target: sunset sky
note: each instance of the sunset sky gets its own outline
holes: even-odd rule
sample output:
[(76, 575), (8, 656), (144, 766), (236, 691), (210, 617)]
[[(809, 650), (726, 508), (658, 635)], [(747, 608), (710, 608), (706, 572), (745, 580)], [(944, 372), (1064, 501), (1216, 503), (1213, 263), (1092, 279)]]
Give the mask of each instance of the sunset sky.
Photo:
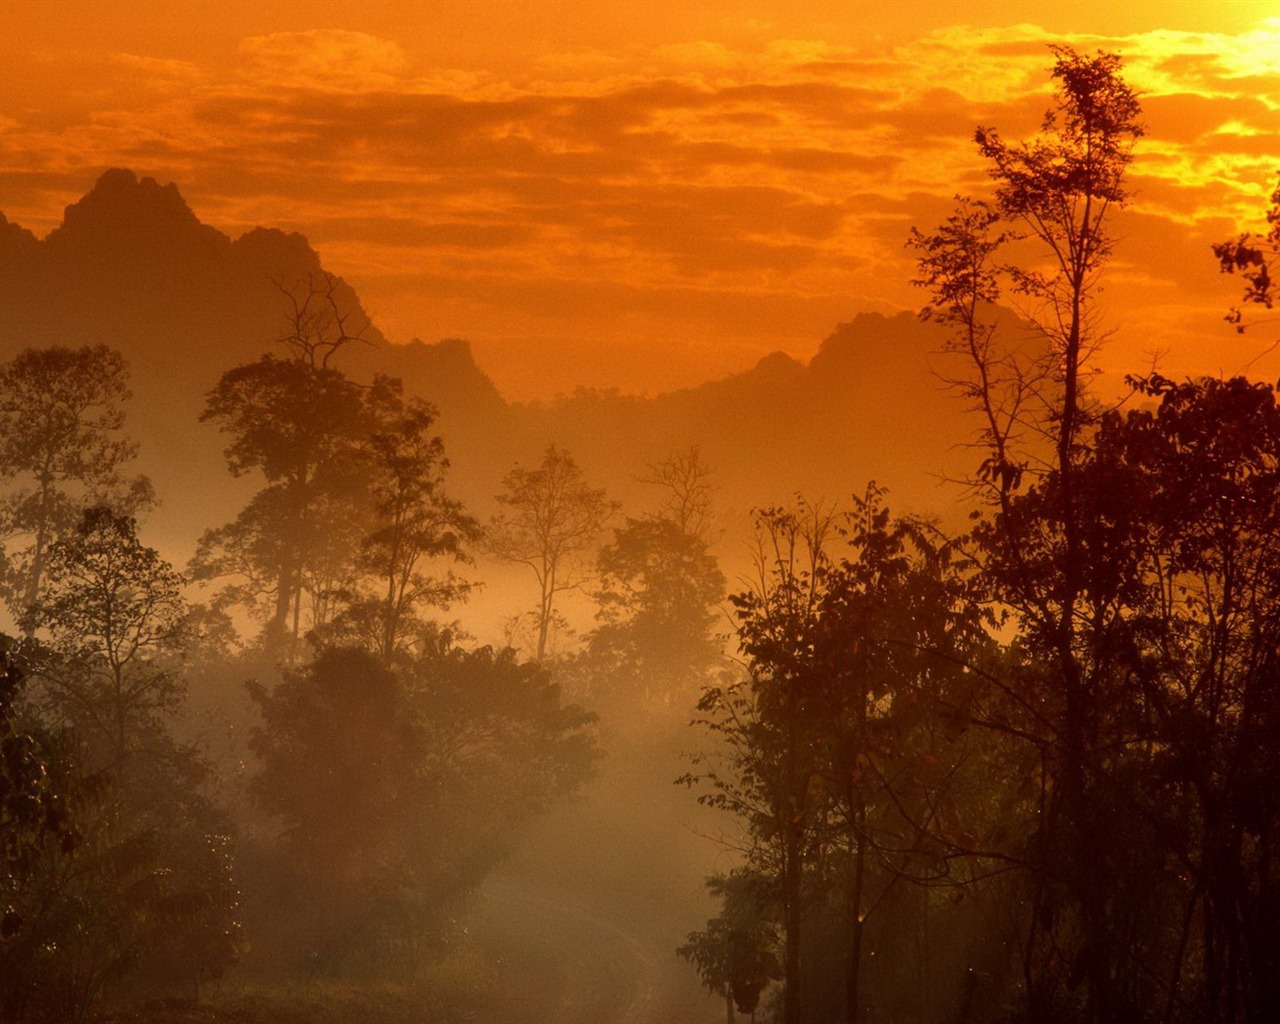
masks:
[[(1146, 129), (1131, 176), (1137, 196), (1116, 226), (1123, 239), (1107, 284), (1107, 317), (1117, 334), (1102, 358), (1109, 370), (1143, 369), (1158, 351), (1167, 372), (1239, 372), (1270, 342), (1265, 330), (1237, 338), (1220, 320), (1238, 285), (1219, 276), (1208, 245), (1261, 222), (1280, 161), (1280, 4), (1252, 2), (890, 3), (832, 2), (463, 2), (8, 3), (3, 8), (8, 46), (0, 87), (0, 212), (43, 236), (107, 166), (123, 166), (178, 186), (200, 219), (234, 236), (258, 224), (304, 232), (330, 268), (350, 280), (391, 339), (469, 337), (481, 364), (510, 398), (545, 397), (581, 384), (653, 393), (743, 369), (774, 348), (805, 358), (838, 323), (861, 311), (918, 307), (905, 240), (913, 224), (929, 229), (945, 215), (956, 192), (981, 194), (988, 182), (971, 140), (975, 124), (997, 125), (1008, 139), (1030, 134), (1049, 100), (1049, 42), (1120, 51), (1143, 101)], [(1251, 371), (1275, 377), (1280, 361), (1266, 356)]]

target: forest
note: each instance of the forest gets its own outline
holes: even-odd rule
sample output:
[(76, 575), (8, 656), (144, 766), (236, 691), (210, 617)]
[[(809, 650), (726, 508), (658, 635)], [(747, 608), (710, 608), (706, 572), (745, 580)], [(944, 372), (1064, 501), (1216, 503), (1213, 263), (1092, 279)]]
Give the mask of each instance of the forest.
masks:
[[(980, 125), (973, 139), (991, 186), (906, 238), (948, 401), (963, 413), (962, 516), (927, 516), (870, 479), (847, 480), (842, 502), (810, 494), (756, 507), (745, 525), (717, 511), (718, 475), (698, 437), (629, 472), (647, 501), (621, 503), (563, 443), (548, 443), (533, 460), (500, 455), (501, 489), (483, 505), (460, 499), (434, 399), (391, 373), (356, 374), (370, 330), (339, 279), (320, 270), (270, 283), (282, 330), (257, 358), (222, 368), (189, 422), (222, 447), (224, 488), (245, 499), (232, 519), (204, 523), (187, 564), (174, 564), (148, 542), (148, 519), (161, 501), (130, 429), (131, 365), (108, 343), (26, 347), (0, 365), (0, 594), (9, 624), (0, 649), (0, 1021), (615, 1021), (502, 1000), (510, 976), (474, 927), (487, 883), (557, 808), (572, 805), (611, 764), (638, 765), (655, 749), (684, 753), (652, 798), (702, 806), (718, 830), (719, 855), (668, 953), (708, 994), (649, 1024), (747, 1020), (785, 1024), (1266, 1024), (1280, 1019), (1280, 413), (1273, 384), (1241, 376), (1187, 377), (1175, 367), (1135, 367), (1120, 395), (1100, 387), (1092, 363), (1108, 337), (1104, 282), (1144, 120), (1118, 54), (1054, 47), (1041, 129), (1022, 141)], [(1243, 286), (1225, 327), (1266, 344), (1280, 236), (1280, 190), (1260, 225), (1204, 254)], [(481, 642), (465, 614), (488, 586), (507, 604), (502, 642)]]

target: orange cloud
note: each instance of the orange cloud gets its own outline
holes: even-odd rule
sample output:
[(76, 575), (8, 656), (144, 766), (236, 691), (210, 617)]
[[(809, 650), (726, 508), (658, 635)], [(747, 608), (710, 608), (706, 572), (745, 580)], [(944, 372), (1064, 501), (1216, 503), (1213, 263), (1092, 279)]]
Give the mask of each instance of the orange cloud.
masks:
[[(0, 206), (12, 221), (46, 232), (104, 166), (124, 165), (178, 184), (202, 218), (234, 234), (260, 223), (306, 232), (331, 266), (354, 281), (392, 337), (472, 335), (479, 349), (536, 333), (626, 347), (639, 335), (722, 346), (726, 354), (775, 346), (801, 353), (864, 304), (918, 304), (902, 242), (912, 223), (927, 227), (944, 215), (953, 193), (984, 190), (986, 175), (970, 141), (976, 123), (996, 124), (1011, 138), (1034, 131), (1051, 90), (1049, 41), (1121, 49), (1135, 84), (1145, 92), (1148, 133), (1133, 169), (1136, 202), (1120, 248), (1116, 290), (1166, 304), (1168, 288), (1191, 288), (1186, 267), (1221, 226), (1256, 218), (1280, 149), (1280, 111), (1270, 97), (1280, 79), (1280, 27), (1266, 22), (1234, 34), (1172, 31), (1056, 35), (1036, 26), (946, 26), (878, 45), (838, 39), (760, 38), (760, 27), (642, 46), (619, 42), (543, 52), (499, 71), (493, 60), (443, 65), (427, 57), (428, 41), (342, 26), (245, 33), (238, 43), (210, 54), (113, 49), (70, 105), (13, 104), (0, 121)], [(1212, 284), (1198, 284), (1205, 308), (1217, 301)]]
[(240, 42), (240, 51), (251, 58), (254, 75), (260, 82), (317, 90), (360, 91), (401, 85), (406, 62), (404, 52), (397, 43), (361, 32), (338, 30), (309, 30), (292, 32), (280, 32), (246, 38)]

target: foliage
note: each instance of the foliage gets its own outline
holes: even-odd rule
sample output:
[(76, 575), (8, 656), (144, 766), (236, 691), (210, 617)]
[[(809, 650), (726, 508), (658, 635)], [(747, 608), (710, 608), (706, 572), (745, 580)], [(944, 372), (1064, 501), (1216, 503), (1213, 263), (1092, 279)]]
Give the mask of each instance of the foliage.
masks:
[[(860, 1013), (864, 926), (890, 890), (905, 879), (932, 884), (952, 882), (950, 857), (974, 844), (960, 832), (952, 787), (965, 753), (946, 724), (971, 702), (976, 681), (963, 667), (978, 662), (989, 641), (966, 567), (951, 545), (933, 543), (927, 531), (908, 521), (892, 521), (874, 487), (848, 517), (808, 504), (758, 513), (759, 573), (754, 589), (732, 596), (739, 617), (739, 642), (751, 676), (747, 680), (707, 690), (699, 706), (700, 722), (721, 740), (721, 755), (699, 755), (686, 782), (711, 787), (699, 800), (735, 814), (747, 831), (747, 864), (769, 887), (780, 921), (785, 1020), (808, 1020), (820, 1008), (806, 1005), (801, 953), (816, 893), (842, 893), (845, 981), (842, 1002), (851, 1021)], [(830, 546), (843, 533), (850, 548), (837, 561)]]
[(351, 542), (340, 528), (350, 517), (342, 514), (342, 504), (360, 499), (356, 446), (366, 424), (361, 390), (341, 372), (298, 359), (283, 360), (270, 355), (226, 372), (209, 396), (202, 420), (215, 422), (232, 439), (225, 452), (233, 476), (258, 471), (266, 484), (232, 523), (203, 535), (192, 568), (197, 580), (231, 576), (240, 581), (227, 599), (254, 607), (267, 616), (273, 636), (297, 638), (300, 629), (303, 595), (308, 575), (326, 580), (335, 574), (316, 570), (329, 558), (347, 559)]
[(49, 770), (50, 753), (46, 738), (22, 725), (15, 707), (28, 676), (7, 637), (0, 649), (0, 856), (0, 897), (4, 902), (0, 924), (0, 943), (12, 940), (24, 924), (24, 917), (14, 905), (13, 898), (33, 874), (47, 845), (53, 842), (68, 854), (81, 840), (69, 814), (64, 794), (60, 792)]
[[(1119, 810), (1152, 823), (1145, 879), (1127, 878), (1121, 894), (1154, 890), (1165, 914), (1129, 895), (1127, 908), (1142, 917), (1137, 933), (1121, 936), (1144, 957), (1143, 974), (1160, 978), (1159, 985), (1127, 981), (1131, 1005), (1165, 1005), (1171, 1013), (1185, 991), (1212, 1008), (1239, 1006), (1244, 1020), (1267, 1021), (1280, 1007), (1275, 968), (1280, 962), (1280, 931), (1272, 924), (1274, 847), (1280, 825), (1280, 793), (1274, 781), (1280, 754), (1271, 738), (1280, 719), (1275, 659), (1280, 591), (1280, 522), (1273, 497), (1280, 482), (1280, 411), (1272, 387), (1239, 379), (1177, 383), (1154, 376), (1135, 382), (1159, 406), (1103, 419), (1093, 451), (1081, 474), (1090, 515), (1101, 526), (1091, 538), (1090, 575), (1119, 595), (1127, 614), (1109, 631), (1133, 696), (1124, 704), (1099, 708), (1127, 732)], [(1124, 924), (1120, 906), (1112, 904), (1113, 927)], [(1189, 939), (1190, 921), (1199, 921), (1200, 942)], [(1164, 934), (1149, 928), (1160, 917), (1169, 919)]]
[(165, 728), (182, 695), (173, 669), (186, 630), (180, 577), (138, 540), (134, 520), (100, 507), (86, 510), (75, 532), (50, 546), (45, 596), (31, 612), (30, 627), (38, 640), (26, 646), (35, 677), (30, 706), (59, 729), (53, 772), (76, 823), (79, 843), (42, 847), (29, 872), (12, 891), (13, 902), (28, 925), (1, 950), (4, 1011), (13, 1019), (78, 1020), (103, 998), (124, 998), (140, 987), (189, 995), (233, 961), (239, 939), (227, 825), (201, 794), (208, 770), (194, 752), (174, 744)]
[(175, 708), (181, 696), (170, 662), (184, 640), (186, 607), (181, 595), (182, 579), (155, 551), (138, 541), (135, 521), (101, 506), (86, 511), (74, 533), (50, 547), (46, 593), (28, 619), (32, 631), (47, 637), (46, 655), (38, 660), (44, 689), (37, 701), (53, 721), (73, 725), (82, 739), (104, 752), (110, 765), (119, 765), (131, 750), (130, 738), (149, 727)]
[(437, 413), (428, 403), (404, 397), (401, 381), (380, 376), (364, 387), (330, 364), (334, 355), (359, 338), (337, 298), (337, 280), (327, 276), (280, 289), (287, 299), (289, 329), (280, 340), (288, 357), (269, 355), (227, 371), (208, 397), (202, 420), (214, 422), (231, 439), (224, 453), (231, 474), (260, 473), (265, 485), (232, 522), (203, 534), (191, 567), (196, 580), (229, 579), (218, 599), (219, 605), (240, 605), (266, 621), (265, 644), (293, 659), (306, 632), (316, 631), (329, 642), (356, 642), (387, 655), (411, 641), (422, 624), (416, 613), (424, 605), (443, 606), (466, 595), (467, 586), (450, 572), (440, 579), (425, 572), (425, 562), (442, 556), (460, 562), (478, 533), (477, 523), (443, 492), (444, 455), (441, 440), (430, 432)]
[(503, 479), (504, 490), (496, 499), (508, 510), (496, 517), (491, 525), (489, 542), (492, 552), (503, 561), (526, 566), (533, 573), (539, 589), (535, 658), (540, 662), (546, 659), (558, 595), (577, 588), (584, 582), (583, 560), (616, 508), (601, 489), (590, 488), (580, 467), (568, 452), (549, 445), (539, 465), (532, 469), (517, 465)]
[(137, 445), (122, 435), (123, 405), (129, 398), (127, 365), (120, 354), (103, 346), (74, 348), (26, 349), (0, 367), (0, 477), (22, 481), (6, 495), (0, 509), (0, 529), (9, 544), (0, 593), (15, 618), (21, 617), (42, 593), (49, 545), (74, 526), (83, 508), (104, 503), (124, 514), (134, 514), (152, 503), (151, 487), (145, 477), (127, 478), (122, 467), (137, 455)]
[(541, 668), (515, 660), (513, 653), (463, 649), (441, 633), (417, 655), (388, 662), (360, 649), (326, 648), (310, 664), (292, 672), (270, 693), (256, 683), (251, 689), (266, 724), (253, 741), (264, 765), (252, 788), (262, 805), (285, 823), (284, 850), (302, 867), (317, 943), (334, 960), (377, 953), (388, 966), (412, 955), (442, 924), (445, 912), (496, 863), (511, 828), (554, 798), (579, 785), (597, 754), (586, 728), (593, 719), (579, 708), (561, 704), (558, 691)]
[(444, 473), (448, 466), (441, 439), (431, 433), (437, 410), (423, 401), (404, 398), (400, 381), (379, 377), (366, 397), (371, 432), (361, 441), (360, 456), (368, 478), (369, 518), (352, 568), (364, 584), (348, 592), (344, 610), (337, 616), (330, 634), (359, 643), (386, 658), (401, 650), (427, 627), (417, 612), (424, 606), (444, 608), (468, 595), (469, 585), (449, 571), (443, 578), (429, 574), (426, 566), (439, 557), (462, 563), (469, 560), (467, 546), (479, 540), (479, 523), (444, 493)]
[[(1123, 904), (1136, 914), (1124, 868), (1145, 840), (1120, 799), (1128, 773), (1123, 759), (1137, 708), (1127, 683), (1133, 669), (1121, 644), (1126, 574), (1124, 532), (1103, 530), (1091, 500), (1113, 494), (1119, 478), (1099, 484), (1084, 477), (1100, 414), (1087, 390), (1086, 362), (1103, 338), (1093, 306), (1099, 276), (1112, 252), (1109, 215), (1129, 197), (1124, 178), (1141, 129), (1137, 97), (1122, 77), (1120, 57), (1103, 52), (1090, 56), (1054, 47), (1057, 91), (1037, 137), (1010, 145), (992, 128), (979, 128), (974, 136), (996, 186), (991, 204), (966, 203), (934, 236), (915, 234), (923, 283), (933, 293), (926, 314), (954, 327), (954, 346), (969, 364), (961, 390), (984, 415), (982, 443), (987, 451), (972, 485), (988, 501), (988, 514), (974, 529), (975, 556), (982, 564), (989, 601), (1012, 612), (1027, 663), (1019, 678), (1002, 680), (1005, 695), (1024, 691), (1007, 712), (1042, 757), (1041, 815), (1027, 864), (1034, 878), (1022, 961), (1030, 1013), (1068, 1013), (1073, 1006), (1090, 1021), (1126, 1020), (1139, 963), (1127, 957), (1116, 920)], [(1004, 281), (1024, 299), (1023, 313), (1034, 326), (1043, 351), (1028, 354), (1000, 336), (984, 307), (998, 298)], [(1037, 248), (1021, 265), (996, 265), (999, 247), (1017, 234)]]
[(1218, 258), (1221, 271), (1225, 273), (1239, 273), (1244, 280), (1243, 305), (1232, 308), (1224, 318), (1235, 327), (1238, 333), (1244, 333), (1248, 325), (1243, 306), (1258, 306), (1268, 310), (1273, 308), (1275, 300), (1274, 288), (1275, 280), (1273, 271), (1276, 259), (1280, 256), (1280, 184), (1271, 193), (1266, 219), (1270, 226), (1266, 232), (1243, 232), (1235, 239), (1213, 245), (1213, 253)]
[(397, 853), (397, 833), (408, 814), (418, 749), (401, 685), (393, 672), (371, 655), (355, 650), (331, 649), (303, 669), (289, 672), (271, 694), (254, 682), (250, 692), (262, 712), (265, 728), (256, 735), (254, 745), (264, 767), (252, 789), (267, 810), (285, 818), (289, 845), (316, 875), (336, 886), (352, 884), (388, 869)]
[(615, 528), (613, 540), (601, 549), (596, 560), (601, 584), (597, 596), (600, 623), (589, 639), (588, 651), (594, 668), (608, 679), (610, 688), (641, 697), (644, 707), (662, 706), (696, 691), (720, 659), (719, 648), (711, 634), (716, 617), (713, 610), (724, 594), (724, 577), (703, 539), (683, 531), (676, 521), (664, 518), (628, 519), (623, 527)]
[(718, 875), (708, 879), (707, 886), (721, 901), (721, 912), (709, 921), (704, 931), (691, 933), (686, 943), (677, 949), (677, 954), (696, 966), (708, 990), (726, 997), (739, 1012), (754, 1014), (768, 985), (783, 978), (776, 954), (777, 936), (767, 911), (767, 883), (748, 869), (739, 869), (726, 875)]
[(105, 1001), (126, 1001), (143, 993), (191, 998), (234, 961), (239, 945), (236, 891), (232, 880), (229, 840), (219, 816), (198, 794), (201, 763), (158, 733), (135, 745), (142, 751), (124, 771), (108, 775), (89, 771), (85, 752), (68, 750), (58, 768), (59, 783), (67, 792), (84, 839), (73, 850), (47, 846), (35, 869), (13, 895), (27, 926), (0, 949), (0, 994), (7, 1020), (78, 1021)]

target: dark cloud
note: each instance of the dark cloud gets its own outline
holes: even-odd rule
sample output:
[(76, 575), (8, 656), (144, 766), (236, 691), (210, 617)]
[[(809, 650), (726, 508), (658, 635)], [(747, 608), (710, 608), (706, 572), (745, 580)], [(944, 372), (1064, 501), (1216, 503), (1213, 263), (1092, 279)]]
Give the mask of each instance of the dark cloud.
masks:
[(1224, 63), (1221, 55), (1212, 53), (1196, 52), (1179, 52), (1156, 61), (1155, 68), (1172, 80), (1190, 84), (1207, 79), (1219, 77), (1224, 69)]
[(392, 217), (329, 217), (318, 222), (311, 239), (318, 243), (334, 240), (347, 241), (370, 241), (392, 246), (450, 247), (487, 250), (522, 243), (531, 237), (531, 229), (525, 225), (473, 222), (434, 222)]
[(1248, 96), (1227, 102), (1219, 98), (1186, 93), (1145, 97), (1143, 105), (1143, 119), (1148, 128), (1148, 135), (1156, 145), (1178, 144), (1195, 147), (1209, 144), (1218, 152), (1228, 150), (1230, 143), (1215, 134), (1226, 124), (1235, 122), (1261, 132), (1280, 133), (1280, 113), (1259, 97)]

